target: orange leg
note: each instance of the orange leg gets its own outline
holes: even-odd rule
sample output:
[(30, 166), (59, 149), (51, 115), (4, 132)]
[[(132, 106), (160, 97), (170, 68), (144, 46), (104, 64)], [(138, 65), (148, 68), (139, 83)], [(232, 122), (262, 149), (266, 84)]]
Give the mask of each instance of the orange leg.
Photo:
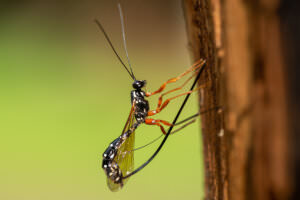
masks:
[(159, 109), (162, 103), (162, 100), (163, 96), (164, 96), (172, 92), (174, 92), (181, 89), (196, 75), (198, 74), (196, 73), (194, 74), (187, 79), (180, 87), (176, 88), (164, 93), (159, 96), (158, 104), (156, 110), (151, 111), (147, 114), (150, 116), (151, 116), (158, 113), (159, 112), (161, 111)]
[(198, 61), (183, 73), (178, 76), (179, 77), (169, 79), (169, 80), (162, 84), (160, 88), (157, 90), (153, 92), (146, 92), (146, 96), (148, 97), (161, 92), (164, 90), (167, 84), (176, 82), (177, 81), (182, 78), (182, 77), (195, 70), (202, 67), (204, 65), (205, 61), (201, 59), (201, 60)]
[[(189, 94), (200, 89), (204, 88), (207, 84), (204, 84), (195, 89), (191, 91), (186, 92), (175, 96), (168, 99), (163, 102), (162, 98), (163, 96), (164, 95), (168, 93), (172, 92), (172, 90), (163, 94), (159, 97), (157, 109), (156, 107), (156, 110), (152, 110), (148, 112), (148, 116), (152, 116), (160, 112), (168, 105), (170, 101), (181, 96)], [(176, 90), (178, 90), (178, 88), (173, 89)]]
[(156, 125), (160, 127), (160, 128), (164, 135), (165, 133), (166, 135), (166, 132), (164, 128), (161, 124), (161, 123), (168, 126), (172, 126), (172, 124), (166, 121), (162, 120), (157, 120), (148, 118), (145, 120), (145, 124), (150, 125)]

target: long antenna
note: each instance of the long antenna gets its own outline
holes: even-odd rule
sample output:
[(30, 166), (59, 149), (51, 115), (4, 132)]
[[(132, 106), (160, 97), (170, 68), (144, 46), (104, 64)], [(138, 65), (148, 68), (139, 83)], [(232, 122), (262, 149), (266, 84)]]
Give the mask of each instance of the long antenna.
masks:
[(135, 81), (135, 77), (132, 70), (131, 64), (128, 53), (126, 40), (124, 20), (124, 14), (123, 16), (122, 8), (120, 3), (118, 3), (118, 7), (120, 16), (122, 32), (123, 41), (124, 47), (126, 53), (128, 64), (130, 68), (131, 73), (134, 78)]
[[(161, 149), (168, 138), (174, 126), (171, 126), (168, 130), (168, 131), (163, 140), (157, 149), (151, 157), (143, 164), (135, 170), (130, 173), (127, 175), (122, 178), (125, 179), (126, 179), (133, 175), (142, 169), (146, 166), (154, 159)], [(184, 100), (177, 114), (172, 123), (172, 124), (176, 124), (177, 120), (179, 117), (185, 105), (191, 94), (192, 93), (189, 93)], [(200, 70), (191, 88), (190, 87), (190, 91), (194, 89), (195, 86), (206, 65), (206, 63), (205, 62), (203, 66)]]
[(94, 20), (95, 22), (98, 26), (101, 31), (105, 37), (107, 41), (111, 47), (113, 51), (119, 60), (120, 62), (129, 74), (134, 81), (135, 79), (135, 77), (130, 72), (124, 63), (115, 49), (108, 35), (101, 24), (97, 19)]

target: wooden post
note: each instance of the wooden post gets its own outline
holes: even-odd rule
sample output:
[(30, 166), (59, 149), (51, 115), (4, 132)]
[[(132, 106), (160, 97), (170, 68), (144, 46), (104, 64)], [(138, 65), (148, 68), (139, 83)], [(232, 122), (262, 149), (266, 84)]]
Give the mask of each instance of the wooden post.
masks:
[(281, 36), (281, 32), (278, 13), (279, 1), (259, 0), (229, 0), (225, 1), (217, 0), (183, 0), (189, 41), (195, 61), (201, 57), (207, 60), (208, 69), (200, 81), (200, 84), (204, 82), (209, 83), (207, 87), (199, 93), (199, 103), (202, 109), (209, 108), (213, 106), (222, 106), (223, 112), (216, 111), (202, 116), (202, 132), (205, 168), (205, 192), (206, 199), (254, 200), (264, 200), (273, 199), (284, 200), (289, 198), (292, 190), (289, 154), (289, 135), (290, 131), (288, 126), (286, 76)]

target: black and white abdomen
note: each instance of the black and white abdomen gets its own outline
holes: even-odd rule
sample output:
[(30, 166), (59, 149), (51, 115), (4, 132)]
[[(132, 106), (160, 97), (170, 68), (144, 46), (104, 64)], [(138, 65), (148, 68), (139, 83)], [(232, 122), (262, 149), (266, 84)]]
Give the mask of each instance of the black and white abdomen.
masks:
[(136, 120), (138, 123), (142, 123), (144, 122), (149, 110), (149, 105), (148, 101), (144, 98), (145, 96), (145, 92), (141, 90), (135, 90), (131, 91), (131, 103), (135, 102), (135, 116)]
[(121, 184), (122, 182), (122, 174), (121, 170), (118, 165), (114, 159), (117, 154), (119, 148), (123, 141), (120, 137), (113, 141), (105, 151), (103, 154), (102, 167), (104, 170), (108, 178), (112, 181), (117, 184)]

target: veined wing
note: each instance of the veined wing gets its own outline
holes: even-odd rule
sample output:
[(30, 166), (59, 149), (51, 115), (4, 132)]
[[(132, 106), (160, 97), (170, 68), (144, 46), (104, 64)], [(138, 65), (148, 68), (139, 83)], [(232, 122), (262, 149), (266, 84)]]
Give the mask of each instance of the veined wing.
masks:
[[(134, 147), (135, 135), (135, 131), (132, 132), (132, 133), (126, 136), (124, 142), (123, 142), (118, 150), (117, 154), (114, 159), (114, 160), (118, 165), (122, 173), (122, 176), (125, 176), (134, 170), (134, 150), (133, 152)], [(132, 108), (127, 121), (124, 128), (121, 136), (124, 136), (126, 132), (130, 129), (135, 122), (134, 111), (133, 106)], [(120, 184), (118, 184), (114, 182), (109, 178), (107, 178), (107, 184), (111, 191), (116, 191), (120, 190), (127, 181), (127, 179), (125, 180)]]

